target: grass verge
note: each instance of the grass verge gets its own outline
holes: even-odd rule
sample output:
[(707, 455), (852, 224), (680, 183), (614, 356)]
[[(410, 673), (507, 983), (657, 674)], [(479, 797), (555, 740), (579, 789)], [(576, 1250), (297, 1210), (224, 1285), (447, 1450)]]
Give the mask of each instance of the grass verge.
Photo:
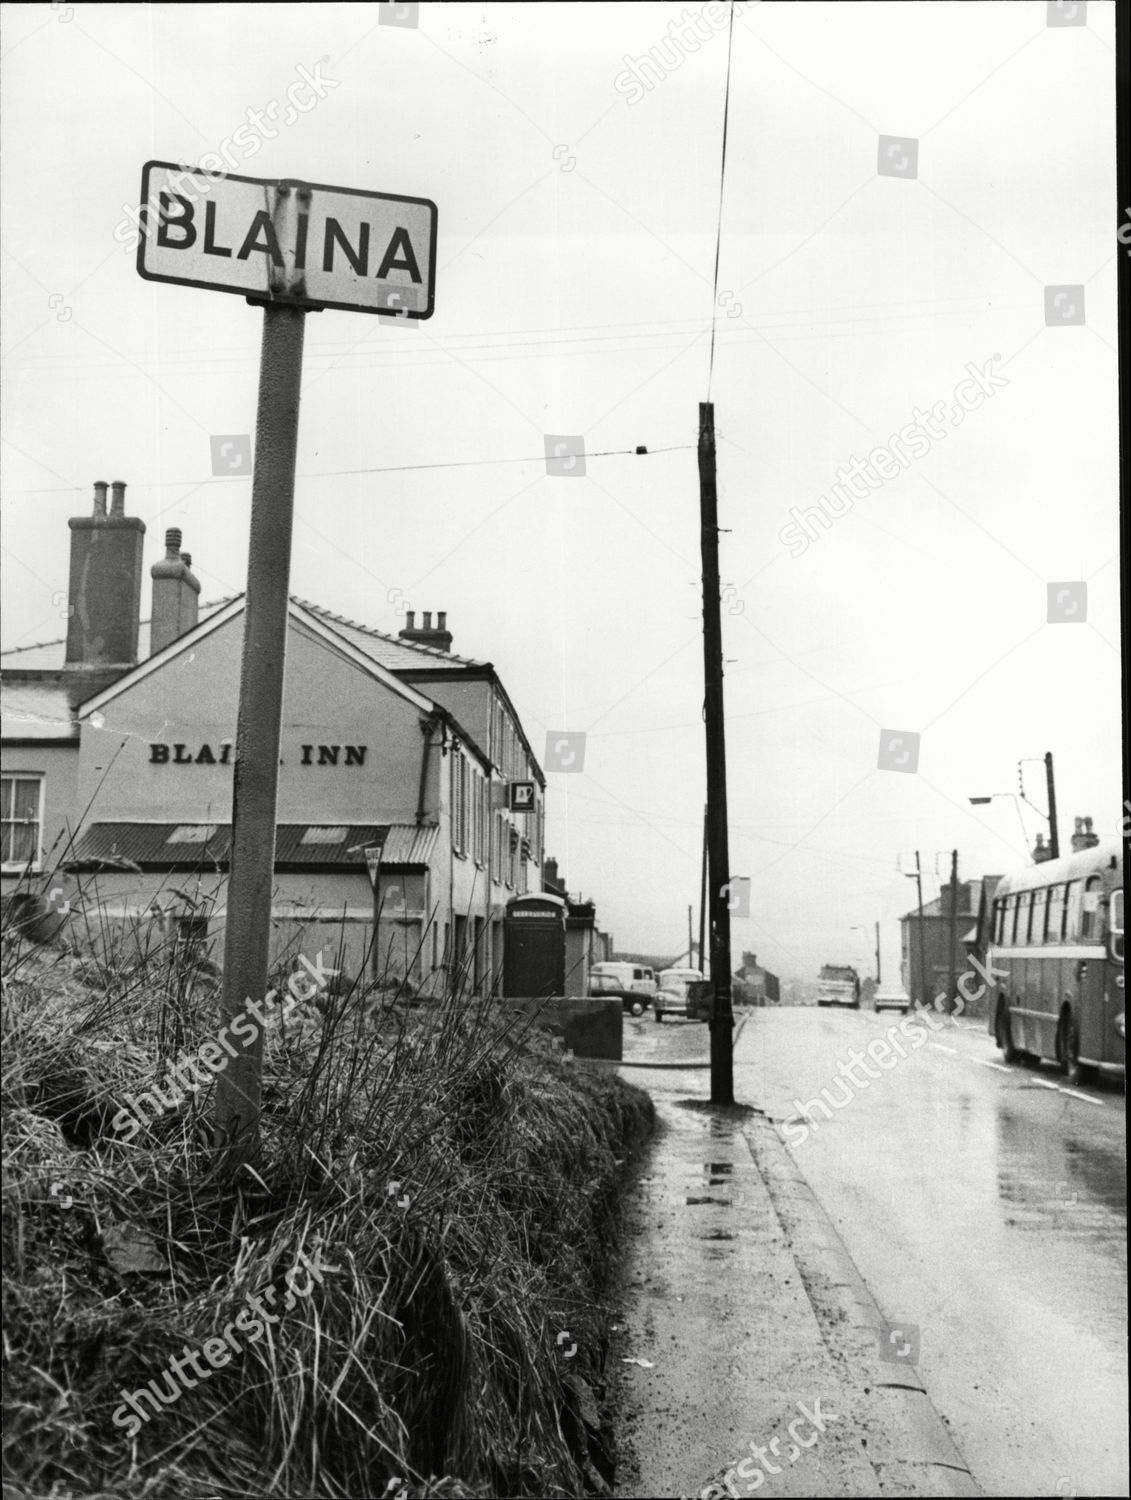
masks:
[[(458, 996), (416, 1005), (389, 984), (297, 1005), (266, 1027), (262, 1151), (237, 1183), (219, 1177), (211, 1147), (211, 1086), (176, 1085), (171, 1067), (216, 1035), (216, 984), (172, 973), (167, 958), (96, 967), (56, 951), (7, 945), (3, 1021), (4, 1495), (112, 1495), (132, 1500), (195, 1496), (571, 1496), (604, 1491), (610, 1452), (601, 1417), (608, 1317), (599, 1300), (617, 1249), (618, 1189), (628, 1160), (653, 1127), (649, 1097), (611, 1074), (590, 1073), (493, 1002)], [(168, 1102), (135, 1130), (123, 1123), (143, 1093)]]

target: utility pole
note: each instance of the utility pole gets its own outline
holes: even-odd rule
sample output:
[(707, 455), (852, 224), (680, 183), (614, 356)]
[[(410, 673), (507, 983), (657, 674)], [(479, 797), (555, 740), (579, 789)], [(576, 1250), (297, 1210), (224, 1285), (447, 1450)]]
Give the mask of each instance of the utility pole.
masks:
[(876, 920), (875, 927), (875, 947), (876, 969), (876, 976), (877, 990), (881, 982), (881, 957), (880, 934), (880, 923)]
[(708, 812), (705, 804), (703, 826), (701, 874), (700, 883), (699, 940), (699, 961), (698, 966), (705, 979), (709, 970), (705, 952), (706, 932), (706, 914), (708, 867)]
[(953, 1006), (957, 999), (957, 955), (958, 931), (958, 850), (952, 850), (951, 859), (950, 941), (948, 988), (948, 1005)]
[(719, 1106), (734, 1104), (730, 929), (730, 892), (720, 580), (718, 553), (718, 523), (714, 413), (713, 402), (699, 403), (698, 461), (700, 493), (705, 693), (704, 706), (706, 749), (710, 943), (710, 975), (714, 999), (710, 1023), (711, 1103)]
[(689, 904), (687, 910), (688, 953), (688, 967), (693, 967), (692, 961), (693, 949), (693, 905)]
[(918, 904), (918, 919), (917, 928), (919, 959), (919, 973), (922, 996), (921, 1004), (928, 1004), (928, 988), (926, 980), (926, 957), (920, 853), (916, 849), (914, 878), (917, 886)]
[(1048, 816), (1050, 834), (1049, 841), (1052, 860), (1059, 858), (1059, 839), (1058, 834), (1053, 759), (1052, 752), (1046, 752), (1044, 759), (1046, 773)]

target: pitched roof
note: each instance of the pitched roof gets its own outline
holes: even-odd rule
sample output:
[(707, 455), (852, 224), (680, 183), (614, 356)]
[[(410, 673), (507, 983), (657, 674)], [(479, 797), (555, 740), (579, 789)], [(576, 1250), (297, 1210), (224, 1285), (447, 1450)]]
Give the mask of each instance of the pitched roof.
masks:
[(419, 643), (406, 640), (344, 618), (316, 604), (292, 596), (293, 601), (332, 625), (335, 630), (381, 665), (392, 671), (417, 667), (452, 665), (485, 669), (489, 664)]
[[(373, 661), (391, 671), (449, 666), (488, 669), (490, 664), (392, 635), (347, 619), (319, 605), (292, 595), (290, 600), (327, 624)], [(66, 637), (0, 650), (0, 666), (28, 670), (61, 670), (64, 664)], [(150, 620), (142, 620), (139, 625), (138, 646), (138, 662), (143, 665), (150, 657)], [(199, 626), (242, 595), (235, 595), (203, 605), (198, 622)]]
[(6, 742), (23, 741), (78, 743), (79, 732), (68, 691), (62, 683), (55, 681), (22, 681), (0, 680), (0, 732)]

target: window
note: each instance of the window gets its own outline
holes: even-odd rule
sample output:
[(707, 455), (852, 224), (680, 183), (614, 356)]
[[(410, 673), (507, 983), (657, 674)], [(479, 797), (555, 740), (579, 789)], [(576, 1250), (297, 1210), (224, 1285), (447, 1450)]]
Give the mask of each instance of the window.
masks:
[(468, 796), (468, 764), (462, 755), (453, 749), (451, 768), (452, 783), (451, 790), (451, 834), (453, 848), (457, 854), (465, 855), (468, 851), (468, 827), (469, 819)]
[(1123, 917), (1124, 893), (1122, 888), (1118, 888), (1111, 893), (1110, 902), (1109, 923), (1111, 939), (1111, 952), (1114, 959), (1122, 962), (1124, 957), (1123, 929)]
[(1047, 888), (1039, 888), (1032, 893), (1032, 914), (1029, 931), (1029, 943), (1034, 944), (1042, 944), (1045, 939), (1045, 922), (1048, 892)]
[(1008, 945), (1015, 946), (1018, 941), (1018, 934), (1017, 930), (1020, 908), (1020, 896), (1012, 895), (1007, 898), (1006, 933), (1006, 941)]
[(1086, 880), (1083, 893), (1080, 929), (1080, 938), (1082, 942), (1099, 941), (1101, 927), (1101, 916), (1099, 905), (1102, 888), (1102, 881), (1100, 875), (1092, 875)]
[(0, 851), (0, 861), (5, 869), (38, 871), (41, 867), (43, 808), (43, 776), (35, 774), (3, 776), (0, 788), (2, 795), (2, 847)]
[(1063, 927), (1066, 910), (1066, 886), (1060, 885), (1049, 888), (1045, 940), (1048, 943), (1060, 944), (1063, 940)]

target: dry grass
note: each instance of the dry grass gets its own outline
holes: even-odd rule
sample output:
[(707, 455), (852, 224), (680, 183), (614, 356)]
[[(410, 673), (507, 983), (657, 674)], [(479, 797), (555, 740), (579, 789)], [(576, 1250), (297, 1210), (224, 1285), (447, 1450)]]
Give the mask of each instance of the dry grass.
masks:
[[(607, 1322), (597, 1298), (614, 1246), (619, 1163), (651, 1129), (650, 1101), (614, 1077), (586, 1073), (494, 1003), (461, 997), (414, 1006), (390, 984), (297, 1008), (267, 1035), (261, 1157), (236, 1185), (218, 1175), (210, 1144), (211, 1088), (174, 1107), (128, 1141), (112, 1123), (125, 1098), (163, 1081), (168, 1063), (216, 1033), (215, 983), (175, 973), (162, 955), (94, 968), (55, 950), (5, 948), (3, 1196), (5, 1473), (15, 1495), (201, 1496), (578, 1495), (601, 1486), (592, 1469), (592, 1387), (600, 1395)], [(223, 1332), (239, 1351), (129, 1435), (122, 1395), (164, 1378), (171, 1359)], [(250, 1301), (285, 1308), (287, 1276), (305, 1254), (324, 1270), (260, 1338), (230, 1330)]]

